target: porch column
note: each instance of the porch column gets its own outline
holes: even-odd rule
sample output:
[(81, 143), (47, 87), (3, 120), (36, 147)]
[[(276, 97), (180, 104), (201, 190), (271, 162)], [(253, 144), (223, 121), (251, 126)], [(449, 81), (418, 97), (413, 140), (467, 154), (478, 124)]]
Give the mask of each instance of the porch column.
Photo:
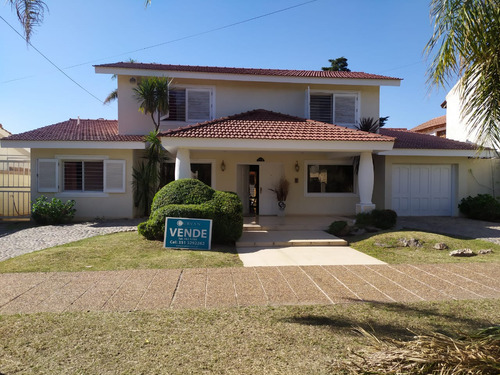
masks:
[(374, 173), (372, 156), (372, 152), (363, 152), (360, 154), (360, 158), (358, 174), (358, 184), (360, 199), (360, 203), (356, 205), (356, 213), (369, 212), (373, 210), (375, 206), (372, 202), (373, 189), (374, 185)]
[(191, 178), (190, 155), (190, 150), (183, 148), (179, 148), (176, 155), (175, 172), (175, 180), (186, 178)]

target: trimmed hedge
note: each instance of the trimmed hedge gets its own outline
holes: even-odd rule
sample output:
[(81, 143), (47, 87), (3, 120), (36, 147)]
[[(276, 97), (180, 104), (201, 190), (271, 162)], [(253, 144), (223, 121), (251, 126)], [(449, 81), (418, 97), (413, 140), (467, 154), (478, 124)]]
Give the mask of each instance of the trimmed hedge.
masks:
[(160, 190), (153, 199), (152, 211), (148, 221), (140, 224), (137, 231), (149, 240), (164, 240), (165, 217), (178, 217), (212, 219), (212, 241), (218, 243), (230, 243), (235, 241), (241, 236), (243, 228), (243, 209), (241, 201), (236, 193), (216, 191), (199, 181), (191, 179), (182, 179), (170, 183)]
[(335, 236), (341, 236), (347, 234), (348, 230), (348, 225), (346, 221), (335, 221), (330, 224), (328, 229), (327, 232)]
[(208, 203), (203, 204), (192, 204), (188, 205), (180, 204), (173, 204), (162, 207), (152, 212), (148, 221), (143, 223), (139, 224), (138, 229), (139, 233), (149, 240), (158, 240), (162, 241), (164, 239), (165, 223), (166, 217), (182, 217), (189, 218), (212, 219), (214, 215), (214, 210), (212, 205)]
[(492, 196), (488, 194), (479, 194), (474, 197), (469, 196), (466, 198), (462, 199), (458, 207), (461, 213), (467, 217), (472, 219), (490, 221), (500, 221), (500, 203), (497, 199)]
[(197, 179), (179, 179), (181, 180), (176, 180), (166, 185), (156, 193), (152, 203), (151, 212), (153, 212), (157, 209), (172, 204), (200, 204), (205, 203), (211, 200), (214, 194), (215, 190)]
[(369, 226), (373, 226), (382, 229), (389, 229), (395, 226), (397, 221), (397, 214), (395, 211), (386, 209), (382, 210), (376, 209), (372, 211), (367, 213), (360, 213), (356, 215), (356, 226), (362, 228)]
[(31, 213), (32, 218), (38, 225), (44, 225), (63, 224), (71, 222), (77, 210), (73, 208), (76, 202), (73, 200), (69, 200), (65, 203), (57, 198), (53, 198), (49, 201), (46, 196), (42, 195), (37, 198), (35, 202), (32, 202)]

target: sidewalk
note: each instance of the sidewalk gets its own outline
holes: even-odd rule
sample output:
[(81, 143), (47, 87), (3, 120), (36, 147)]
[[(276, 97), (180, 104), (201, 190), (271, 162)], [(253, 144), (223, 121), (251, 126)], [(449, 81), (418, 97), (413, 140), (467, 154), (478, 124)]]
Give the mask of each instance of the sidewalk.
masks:
[(76, 272), (0, 274), (0, 314), (78, 311), (122, 311), (229, 307), (279, 305), (328, 304), (361, 302), (413, 302), (439, 300), (500, 298), (500, 263), (454, 263), (449, 264), (415, 265), (317, 266), (233, 268), (153, 270), (103, 271)]

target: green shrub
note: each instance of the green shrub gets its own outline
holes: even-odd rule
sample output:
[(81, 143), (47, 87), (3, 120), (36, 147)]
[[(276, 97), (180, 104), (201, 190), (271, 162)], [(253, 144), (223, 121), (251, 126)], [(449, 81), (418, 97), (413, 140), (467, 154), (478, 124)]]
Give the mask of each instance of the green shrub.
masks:
[(472, 219), (490, 221), (498, 221), (500, 218), (500, 203), (497, 199), (492, 196), (488, 194), (480, 194), (474, 197), (469, 196), (466, 198), (462, 199), (458, 207), (461, 213), (467, 217)]
[(229, 243), (235, 241), (241, 237), (243, 228), (243, 207), (240, 199), (235, 192), (229, 192), (215, 191), (212, 201), (208, 203), (214, 207), (213, 226), (213, 240), (218, 243)]
[(148, 221), (138, 226), (138, 232), (149, 240), (163, 240), (164, 234), (166, 217), (178, 217), (212, 219), (212, 241), (218, 243), (230, 243), (235, 241), (241, 236), (243, 228), (243, 209), (241, 201), (236, 193), (216, 191), (199, 181), (190, 179), (182, 179), (170, 183), (158, 192), (153, 201), (152, 212)]
[(381, 229), (388, 229), (392, 228), (396, 225), (397, 219), (397, 214), (395, 211), (386, 209), (384, 210), (378, 210), (376, 209), (371, 212), (373, 223), (374, 226)]
[(150, 240), (164, 240), (165, 222), (166, 217), (178, 217), (191, 218), (212, 219), (214, 216), (214, 207), (209, 203), (205, 203), (203, 204), (191, 204), (187, 205), (183, 204), (173, 204), (161, 207), (151, 213), (149, 220), (145, 223), (141, 223), (138, 227), (138, 232), (146, 238)]
[(43, 196), (38, 197), (34, 203), (32, 202), (31, 216), (37, 224), (42, 225), (62, 224), (70, 222), (73, 218), (76, 211), (74, 208), (75, 202), (74, 200), (69, 200), (64, 204), (59, 198), (53, 198), (49, 201), (47, 197), (42, 195)]
[(348, 230), (348, 225), (346, 221), (335, 221), (330, 224), (330, 225), (327, 231), (329, 233), (335, 236), (343, 236), (347, 234)]
[(363, 228), (369, 226), (373, 226), (382, 229), (389, 229), (395, 226), (397, 221), (397, 214), (395, 211), (386, 209), (382, 210), (375, 209), (370, 212), (364, 213), (360, 213), (356, 215), (356, 226)]
[(152, 203), (151, 212), (153, 212), (157, 209), (172, 204), (201, 204), (209, 201), (213, 198), (214, 191), (211, 187), (196, 179), (179, 179), (181, 180), (176, 180), (168, 184), (158, 191), (155, 196)]

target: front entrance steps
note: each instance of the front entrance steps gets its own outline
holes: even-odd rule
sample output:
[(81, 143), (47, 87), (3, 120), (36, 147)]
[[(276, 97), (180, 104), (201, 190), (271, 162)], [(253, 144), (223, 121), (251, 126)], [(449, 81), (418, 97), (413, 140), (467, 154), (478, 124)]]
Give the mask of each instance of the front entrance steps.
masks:
[(335, 221), (346, 221), (349, 225), (353, 225), (354, 219), (345, 217), (320, 215), (315, 216), (311, 215), (287, 215), (282, 217), (276, 216), (252, 216), (244, 217), (244, 232), (249, 231), (322, 231), (327, 230), (330, 224)]
[(295, 230), (291, 231), (285, 230), (262, 230), (258, 231), (244, 231), (242, 236), (236, 244), (237, 247), (281, 247), (304, 246), (346, 246), (347, 242), (344, 240), (329, 234), (327, 232), (319, 230)]

